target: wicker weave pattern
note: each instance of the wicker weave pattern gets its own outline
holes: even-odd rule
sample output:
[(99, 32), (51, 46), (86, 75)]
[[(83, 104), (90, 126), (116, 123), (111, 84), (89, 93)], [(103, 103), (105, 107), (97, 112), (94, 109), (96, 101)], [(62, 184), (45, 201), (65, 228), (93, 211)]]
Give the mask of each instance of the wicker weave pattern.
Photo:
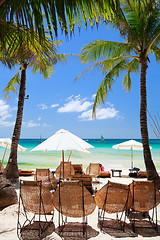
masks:
[[(54, 196), (54, 205), (58, 212), (59, 210), (60, 212), (59, 203), (59, 188), (60, 190), (60, 198), (62, 210), (62, 214), (69, 217), (75, 217), (73, 218), (83, 217), (83, 205), (82, 186), (76, 181), (74, 182), (65, 182), (61, 183), (60, 188), (58, 187), (55, 192), (53, 196)], [(92, 196), (88, 190), (84, 187), (83, 186), (84, 192), (84, 210), (85, 216), (87, 216), (91, 214), (95, 209), (96, 206), (94, 198)]]
[(91, 164), (87, 167), (86, 172), (86, 174), (93, 175), (93, 177), (98, 177), (101, 171), (100, 164), (98, 163), (89, 163)]
[(34, 176), (34, 180), (41, 181), (42, 179), (42, 184), (43, 186), (48, 188), (50, 190), (56, 189), (57, 185), (57, 181), (52, 172), (48, 169), (36, 169), (36, 172)]
[(40, 210), (40, 208), (41, 206), (41, 214), (44, 214), (43, 207), (42, 205), (40, 206), (40, 194), (41, 196), (45, 211), (46, 214), (51, 213), (54, 209), (53, 200), (53, 196), (48, 189), (42, 186), (41, 189), (41, 195), (40, 192), (40, 183), (35, 181), (23, 181), (21, 184), (21, 195), (22, 201), (24, 205), (27, 210), (37, 214), (39, 214)]
[(73, 167), (75, 171), (75, 174), (82, 174), (83, 173), (83, 169), (82, 164), (72, 164)]
[[(156, 205), (155, 202), (155, 189), (154, 182), (152, 181), (135, 181), (130, 184), (130, 198), (132, 202), (133, 200), (133, 205), (132, 207), (135, 212), (146, 212), (150, 210), (154, 207), (160, 203), (160, 194), (157, 188), (156, 189)], [(134, 192), (134, 196), (133, 194)]]
[[(64, 162), (64, 179), (69, 179), (69, 176), (75, 174), (75, 171), (72, 165), (71, 166), (71, 162)], [(63, 162), (61, 162), (61, 163), (57, 168), (55, 173), (56, 177), (61, 178), (63, 178)]]
[[(124, 211), (124, 208), (126, 204), (128, 197), (129, 186), (124, 184), (117, 183), (111, 182), (109, 182), (104, 186), (95, 194), (95, 198), (96, 204), (100, 209), (103, 209), (108, 213), (116, 213)], [(107, 193), (107, 197), (106, 201), (105, 210), (104, 208), (104, 204), (106, 196), (106, 192)], [(129, 208), (130, 208), (129, 204), (128, 207)]]
[(77, 181), (82, 182), (83, 180), (83, 185), (85, 186), (88, 191), (90, 191), (91, 195), (93, 193), (92, 182), (92, 177), (90, 175), (84, 174), (74, 174), (76, 175), (71, 175), (70, 177), (71, 181)]

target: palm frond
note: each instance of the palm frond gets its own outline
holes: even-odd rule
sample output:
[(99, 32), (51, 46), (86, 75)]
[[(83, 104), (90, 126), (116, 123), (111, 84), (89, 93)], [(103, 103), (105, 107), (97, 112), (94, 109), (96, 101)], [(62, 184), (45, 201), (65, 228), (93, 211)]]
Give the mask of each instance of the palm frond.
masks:
[(123, 83), (123, 87), (127, 93), (128, 92), (129, 92), (131, 88), (131, 80), (130, 73), (129, 70), (124, 78)]
[(110, 91), (112, 86), (115, 82), (114, 78), (117, 77), (119, 77), (119, 75), (125, 68), (126, 60), (124, 59), (122, 59), (119, 63), (112, 68), (106, 75), (104, 79), (100, 85), (97, 92), (94, 102), (93, 108), (93, 112), (92, 116), (95, 117), (96, 117), (96, 109), (98, 105), (104, 104), (106, 97), (109, 91)]
[(9, 93), (11, 92), (16, 93), (16, 86), (19, 85), (21, 80), (20, 79), (20, 71), (22, 70), (19, 70), (15, 76), (9, 81), (6, 87), (3, 91), (5, 95), (5, 98), (9, 99)]
[(97, 40), (89, 44), (85, 45), (81, 52), (80, 57), (81, 62), (88, 63), (95, 61), (100, 58), (105, 58), (110, 59), (108, 58), (118, 57), (122, 56), (126, 54), (130, 54), (133, 52), (133, 48), (131, 44), (125, 43), (109, 41)]
[(151, 49), (151, 53), (155, 53), (154, 54), (156, 58), (156, 60), (159, 64), (160, 60), (160, 48), (158, 46), (154, 45), (153, 45)]
[(160, 116), (158, 112), (156, 113), (158, 114), (154, 115), (154, 118), (148, 110), (147, 111), (148, 113), (150, 118), (149, 121), (150, 124), (154, 133), (158, 140), (159, 139), (160, 141)]
[[(75, 27), (76, 22), (79, 28), (81, 25), (81, 17), (87, 27), (88, 19), (92, 27), (94, 23), (98, 24), (100, 16), (103, 16), (104, 19), (111, 19), (114, 14), (114, 10), (119, 10), (119, 0), (109, 0), (105, 1), (97, 0), (98, 1), (93, 0), (87, 1), (89, 0), (77, 0), (79, 1), (71, 0), (63, 0), (59, 1), (55, 0), (52, 1), (48, 0), (41, 0), (43, 1), (36, 0), (32, 1), (22, 0), (6, 0), (0, 4), (0, 14), (2, 19), (7, 19), (10, 21), (16, 21), (20, 25), (25, 25), (29, 27), (33, 34), (34, 30), (38, 33), (39, 37), (43, 40), (45, 36), (45, 32), (44, 25), (47, 24), (49, 31), (51, 36), (53, 36), (52, 31), (52, 27), (56, 36), (58, 35), (58, 27), (68, 35), (69, 31), (72, 35)], [(45, 20), (43, 17), (44, 14)]]
[(104, 104), (105, 100), (106, 97), (108, 93), (112, 88), (112, 86), (115, 82), (115, 79), (114, 81), (113, 77), (106, 75), (104, 79), (99, 87), (97, 92), (95, 98), (93, 106), (92, 117), (95, 118), (96, 118), (96, 110), (97, 106), (102, 105), (100, 104)]

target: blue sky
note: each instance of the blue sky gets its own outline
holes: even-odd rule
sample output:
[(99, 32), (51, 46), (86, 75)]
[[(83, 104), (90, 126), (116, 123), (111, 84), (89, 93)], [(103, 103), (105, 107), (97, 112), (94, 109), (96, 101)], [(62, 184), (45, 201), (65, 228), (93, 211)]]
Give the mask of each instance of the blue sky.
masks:
[[(62, 128), (68, 130), (82, 138), (100, 138), (101, 133), (106, 138), (140, 138), (140, 125), (139, 121), (140, 101), (140, 75), (136, 74), (132, 75), (132, 87), (130, 93), (125, 93), (122, 85), (123, 75), (116, 79), (117, 83), (113, 86), (113, 90), (109, 94), (106, 99), (105, 105), (100, 107), (97, 111), (97, 120), (91, 119), (91, 113), (95, 94), (100, 84), (104, 77), (100, 71), (94, 71), (84, 74), (80, 79), (75, 82), (74, 80), (81, 72), (87, 68), (87, 65), (81, 64), (76, 56), (71, 56), (67, 58), (67, 63), (58, 63), (55, 67), (55, 71), (49, 79), (43, 79), (43, 76), (38, 73), (34, 76), (29, 68), (27, 71), (26, 95), (29, 94), (29, 99), (25, 100), (23, 122), (21, 134), (21, 138), (46, 138), (52, 135), (58, 130)], [(59, 34), (58, 40), (62, 40), (62, 45), (59, 47), (58, 52), (65, 53), (73, 53), (78, 54), (84, 45), (94, 40), (99, 39), (117, 41), (125, 41), (119, 38), (118, 32), (111, 29), (107, 29), (105, 25), (100, 25), (98, 29), (96, 27), (85, 29), (83, 26), (80, 33), (75, 28), (75, 35), (67, 39), (63, 34)], [(0, 137), (12, 137), (14, 122), (16, 117), (17, 101), (18, 95), (11, 94), (10, 100), (4, 100), (4, 96), (2, 92), (8, 82), (14, 75), (18, 69), (9, 70), (0, 63), (1, 84), (0, 85)], [(159, 69), (160, 65), (156, 64), (154, 57), (150, 57), (151, 62), (147, 71), (147, 84), (148, 106), (149, 111), (153, 115), (159, 112), (159, 91), (160, 87), (159, 74)], [(149, 134), (150, 138), (156, 138), (152, 129), (149, 124)]]

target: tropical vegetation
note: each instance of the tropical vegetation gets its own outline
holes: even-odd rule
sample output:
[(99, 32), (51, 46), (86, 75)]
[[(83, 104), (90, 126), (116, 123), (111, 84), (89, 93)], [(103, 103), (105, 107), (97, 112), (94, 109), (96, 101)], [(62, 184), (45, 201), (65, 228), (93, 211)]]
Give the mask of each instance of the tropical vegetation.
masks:
[[(140, 70), (140, 125), (142, 142), (144, 150), (143, 149), (144, 158), (148, 179), (155, 180), (160, 188), (160, 180), (155, 167), (151, 154), (149, 146), (149, 141), (147, 119), (147, 97), (146, 80), (147, 70), (150, 60), (150, 55), (154, 55), (158, 63), (160, 60), (160, 50), (159, 46), (160, 42), (160, 7), (157, 1), (147, 1), (124, 0), (122, 4), (119, 12), (115, 12), (113, 21), (107, 21), (106, 25), (110, 25), (114, 29), (118, 29), (120, 35), (126, 42), (119, 42), (96, 40), (91, 43), (84, 46), (81, 52), (80, 59), (84, 64), (91, 63), (93, 64), (87, 69), (85, 71), (91, 70), (95, 68), (99, 69), (103, 72), (105, 76), (98, 89), (95, 99), (93, 109), (93, 116), (96, 116), (96, 109), (98, 105), (103, 104), (108, 93), (112, 89), (112, 85), (116, 82), (116, 78), (118, 78), (122, 72), (126, 72), (123, 81), (123, 87), (128, 92), (131, 88), (131, 81), (132, 73), (138, 73)], [(81, 76), (82, 72), (78, 77), (79, 78)]]
[[(53, 36), (52, 30), (54, 31), (54, 35), (58, 36), (58, 30), (59, 28), (67, 35), (74, 32), (75, 25), (77, 25), (80, 30), (82, 22), (83, 22), (87, 28), (88, 19), (92, 27), (95, 24), (99, 25), (99, 19), (102, 15), (105, 20), (113, 18), (113, 9), (119, 9), (119, 0), (88, 0), (63, 0), (59, 1), (55, 0), (41, 0), (43, 1), (35, 0), (13, 0), (0, 0), (0, 13), (1, 19), (0, 28), (4, 28), (3, 26), (8, 22), (15, 22), (21, 26), (27, 26), (32, 32), (36, 31), (42, 40), (45, 35), (45, 28), (48, 27), (51, 36)], [(4, 38), (6, 33), (0, 31), (0, 37)]]
[(7, 60), (8, 65), (10, 61), (14, 65), (19, 65), (20, 68), (15, 76), (8, 82), (7, 86), (4, 91), (7, 98), (10, 92), (16, 92), (16, 86), (19, 85), (19, 91), (18, 104), (17, 115), (13, 132), (11, 150), (7, 166), (5, 172), (6, 177), (15, 182), (19, 177), (17, 161), (17, 151), (21, 130), (24, 104), (26, 84), (26, 70), (31, 67), (34, 74), (39, 70), (41, 74), (43, 74), (43, 78), (48, 78), (52, 73), (54, 69), (54, 65), (59, 61), (64, 59), (63, 55), (58, 55), (56, 52), (57, 47), (62, 43), (58, 40), (52, 41), (46, 37), (42, 42), (41, 42), (37, 33), (35, 31), (33, 39), (33, 33), (29, 32), (27, 28), (27, 32), (23, 31), (17, 35), (17, 33), (13, 34), (11, 40), (6, 47), (4, 54), (4, 59)]

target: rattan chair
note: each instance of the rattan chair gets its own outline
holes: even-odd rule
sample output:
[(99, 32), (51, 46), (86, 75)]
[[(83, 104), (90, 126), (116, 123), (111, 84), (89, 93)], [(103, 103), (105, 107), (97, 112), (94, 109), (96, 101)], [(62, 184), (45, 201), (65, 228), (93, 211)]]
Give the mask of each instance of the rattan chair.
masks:
[(83, 184), (90, 193), (93, 194), (92, 179), (93, 178), (89, 175), (85, 174), (74, 174), (76, 175), (71, 175), (70, 178), (71, 181), (77, 181), (82, 182), (83, 180)]
[(75, 174), (75, 171), (72, 165), (71, 166), (71, 162), (61, 162), (61, 163), (57, 168), (55, 172), (56, 177), (60, 179), (69, 179), (69, 176)]
[[(17, 234), (20, 239), (24, 239), (23, 238), (29, 230), (35, 233), (41, 240), (41, 237), (44, 232), (53, 222), (54, 209), (53, 200), (53, 196), (48, 189), (43, 186), (42, 185), (42, 181), (22, 181), (21, 179), (20, 184), (20, 195), (19, 199), (18, 216), (17, 230)], [(34, 236), (33, 239), (35, 239)]]
[(75, 171), (75, 174), (83, 174), (83, 169), (82, 164), (72, 164), (73, 167)]
[(101, 171), (100, 164), (98, 163), (90, 163), (88, 167), (86, 169), (86, 174), (88, 174), (93, 177), (97, 178), (99, 175)]
[(37, 181), (41, 181), (42, 179), (42, 184), (43, 186), (49, 188), (47, 189), (52, 190), (56, 189), (57, 185), (57, 181), (53, 173), (48, 169), (36, 169), (36, 172), (34, 176), (34, 180)]
[[(101, 188), (101, 189), (96, 192), (95, 197), (96, 204), (98, 207), (98, 219), (99, 225), (101, 230), (103, 230), (104, 220), (110, 219), (108, 218), (110, 217), (105, 217), (106, 213), (110, 214), (114, 213), (115, 214), (117, 219), (120, 224), (121, 229), (124, 230), (126, 217), (126, 213), (129, 206), (130, 207), (128, 200), (129, 196), (129, 186), (124, 184), (116, 183), (108, 181), (108, 183)], [(120, 213), (120, 217), (119, 218), (118, 213)], [(122, 222), (123, 219), (123, 224)]]
[[(157, 231), (158, 231), (157, 224), (157, 206), (160, 202), (160, 194), (158, 190), (158, 188), (156, 188), (154, 181), (133, 181), (130, 185), (130, 191), (131, 207), (129, 211), (129, 218), (132, 225), (133, 230), (135, 233), (135, 228), (140, 226), (136, 226), (136, 219), (148, 219), (152, 227)], [(152, 211), (152, 217), (150, 217), (149, 212), (151, 209)]]
[[(82, 227), (80, 232), (83, 233), (83, 238), (86, 234), (87, 222), (87, 216), (91, 214), (95, 209), (96, 205), (94, 199), (88, 190), (84, 187), (83, 182), (81, 184), (76, 181), (70, 181), (66, 182), (61, 182), (59, 186), (56, 190), (53, 196), (54, 198), (54, 205), (56, 209), (59, 213), (59, 235), (61, 236), (68, 230), (66, 230), (65, 226), (67, 226), (67, 217), (78, 218), (82, 218)], [(72, 237), (72, 231), (74, 231), (74, 228), (70, 233)], [(64, 217), (65, 215), (66, 219), (64, 221)], [(69, 234), (67, 231), (67, 236), (67, 238)]]

